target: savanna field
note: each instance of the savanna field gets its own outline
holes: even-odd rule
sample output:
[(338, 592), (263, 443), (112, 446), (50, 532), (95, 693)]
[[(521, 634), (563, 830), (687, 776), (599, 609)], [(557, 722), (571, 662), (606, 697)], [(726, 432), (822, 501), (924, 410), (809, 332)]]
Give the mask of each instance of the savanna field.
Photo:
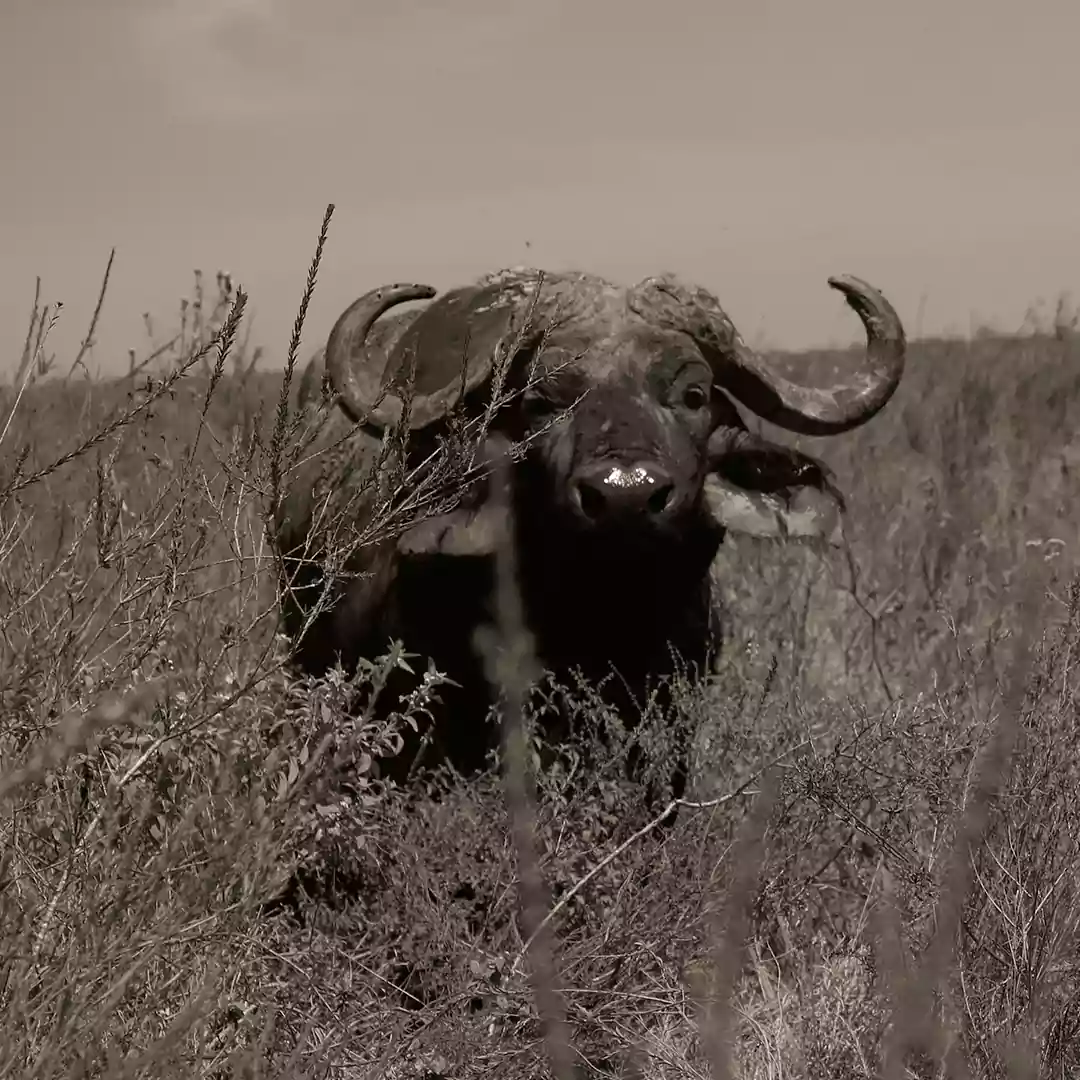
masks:
[[(40, 306), (0, 394), (0, 1076), (36, 1080), (83, 1077), (742, 1077), (1080, 1077), (1080, 722), (1077, 714), (1080, 583), (1074, 504), (1080, 489), (1080, 340), (1060, 321), (1015, 334), (911, 342), (901, 389), (879, 417), (851, 434), (796, 442), (831, 465), (849, 501), (842, 546), (728, 537), (714, 571), (731, 633), (717, 677), (680, 695), (675, 716), (649, 716), (637, 734), (662, 749), (664, 729), (684, 723), (696, 730), (693, 794), (663, 829), (620, 766), (629, 741), (584, 687), (539, 686), (526, 711), (530, 723), (555, 699), (572, 706), (579, 755), (534, 774), (535, 796), (524, 808), (506, 799), (498, 762), (484, 778), (399, 789), (371, 783), (372, 758), (425, 702), (419, 694), (386, 724), (348, 703), (376, 691), (399, 652), (357, 675), (304, 682), (287, 675), (266, 518), (309, 447), (310, 420), (295, 409), (300, 373), (317, 343), (301, 330), (309, 296), (299, 305), (291, 371), (268, 370), (247, 336), (241, 290), (201, 279), (168, 326), (151, 325), (124, 378), (89, 377), (86, 357), (54, 355), (47, 335), (55, 312)], [(855, 362), (856, 350), (782, 357), (795, 378)], [(512, 826), (532, 816), (535, 858)]]

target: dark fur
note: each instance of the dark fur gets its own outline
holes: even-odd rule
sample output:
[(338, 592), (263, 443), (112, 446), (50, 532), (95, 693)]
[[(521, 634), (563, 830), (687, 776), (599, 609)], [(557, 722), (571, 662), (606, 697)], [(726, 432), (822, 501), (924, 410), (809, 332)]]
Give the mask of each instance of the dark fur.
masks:
[[(569, 312), (537, 357), (538, 372), (564, 369), (537, 383), (496, 414), (492, 433), (515, 442), (554, 422), (512, 467), (512, 501), (519, 579), (526, 617), (542, 665), (564, 680), (576, 669), (593, 681), (612, 675), (607, 692), (630, 723), (648, 688), (674, 672), (673, 652), (699, 674), (708, 670), (718, 643), (709, 569), (728, 526), (766, 535), (821, 535), (837, 524), (842, 503), (822, 465), (800, 453), (750, 436), (729, 397), (711, 385), (710, 368), (694, 339), (659, 320), (648, 320), (626, 303), (626, 292), (592, 277), (571, 283)], [(442, 691), (444, 703), (425, 762), (448, 760), (466, 774), (480, 768), (498, 733), (482, 722), (491, 698), (473, 644), (475, 629), (491, 620), (494, 530), (484, 525), (490, 506), (479, 483), (461, 506), (353, 554), (347, 569), (360, 577), (335, 585), (340, 602), (297, 641), (306, 603), (284, 590), (282, 606), (286, 633), (295, 640), (295, 661), (304, 672), (322, 673), (338, 659), (351, 670), (360, 658), (375, 658), (394, 637), (453, 677), (462, 686)], [(324, 542), (313, 527), (313, 510), (324, 497), (340, 501), (376, 447), (370, 438), (356, 431), (326, 466), (296, 477), (278, 515), (276, 540), (293, 588), (321, 583)], [(445, 383), (452, 366), (448, 340), (467, 340), (490, 350), (500, 327), (489, 289), (476, 313), (466, 325), (447, 305), (382, 319), (367, 340), (371, 354), (384, 360), (400, 342), (419, 350), (428, 388)], [(670, 482), (666, 513), (590, 518), (574, 494), (593, 485), (605, 507), (639, 490), (629, 483), (617, 488), (603, 480), (640, 464), (651, 472), (650, 492)], [(400, 778), (411, 762), (417, 739), (397, 759), (382, 764), (386, 772)], [(321, 380), (318, 356), (304, 375), (306, 397)], [(692, 401), (691, 383), (705, 386), (704, 403)], [(360, 503), (345, 516), (362, 520), (366, 507)], [(520, 387), (526, 377), (519, 363), (513, 376)], [(571, 413), (559, 415), (587, 391)], [(330, 425), (341, 435), (344, 417)], [(305, 541), (314, 545), (299, 559)]]

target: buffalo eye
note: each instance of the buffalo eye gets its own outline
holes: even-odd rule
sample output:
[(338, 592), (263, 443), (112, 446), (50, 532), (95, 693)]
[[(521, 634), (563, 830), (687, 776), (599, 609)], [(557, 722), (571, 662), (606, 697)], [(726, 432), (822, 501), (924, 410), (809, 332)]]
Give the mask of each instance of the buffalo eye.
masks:
[(692, 411), (697, 411), (705, 407), (709, 402), (709, 395), (703, 387), (695, 385), (691, 385), (684, 390), (682, 396), (682, 404), (688, 409)]
[(561, 407), (554, 394), (534, 386), (525, 392), (523, 402), (525, 408), (529, 416), (535, 419), (545, 419), (559, 411)]

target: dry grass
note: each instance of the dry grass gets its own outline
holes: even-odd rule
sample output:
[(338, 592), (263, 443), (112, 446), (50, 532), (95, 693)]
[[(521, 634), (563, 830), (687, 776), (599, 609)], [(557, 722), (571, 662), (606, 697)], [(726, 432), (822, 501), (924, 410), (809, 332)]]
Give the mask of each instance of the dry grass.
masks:
[[(527, 690), (513, 665), (492, 665), (508, 696), (508, 773), (416, 791), (381, 791), (367, 782), (371, 757), (408, 717), (381, 724), (349, 713), (349, 680), (291, 683), (283, 673), (266, 515), (310, 442), (291, 384), (317, 255), (297, 320), (287, 375), (261, 374), (241, 332), (244, 295), (223, 277), (207, 314), (200, 282), (175, 334), (152, 339), (125, 379), (101, 382), (47, 354), (52, 311), (36, 311), (16, 378), (0, 399), (0, 1077), (291, 1076), (1068, 1077), (1080, 1072), (1077, 664), (1080, 582), (1069, 515), (1080, 459), (1068, 408), (1080, 386), (1080, 353), (1068, 333), (915, 344), (898, 399), (867, 428), (812, 448), (834, 465), (851, 502), (847, 548), (836, 552), (738, 539), (718, 559), (717, 576), (735, 633), (716, 683), (682, 691), (675, 717), (649, 716), (640, 735), (662, 751), (665, 725), (696, 726), (697, 786), (672, 828), (657, 829), (619, 767), (629, 739), (583, 687)], [(533, 776), (532, 722), (556, 698), (575, 709), (575, 744), (561, 762)], [(501, 584), (501, 648), (525, 658), (510, 568)], [(323, 899), (266, 908), (296, 867)], [(786, 358), (793, 366), (824, 371), (843, 354)], [(357, 677), (378, 686), (398, 654)], [(574, 772), (582, 759), (595, 771), (585, 786)]]

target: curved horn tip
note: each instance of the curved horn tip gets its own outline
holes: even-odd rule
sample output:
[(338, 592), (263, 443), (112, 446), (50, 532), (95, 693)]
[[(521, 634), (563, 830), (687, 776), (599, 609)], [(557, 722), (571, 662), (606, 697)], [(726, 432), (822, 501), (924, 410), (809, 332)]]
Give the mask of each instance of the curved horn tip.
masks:
[(829, 286), (843, 293), (848, 302), (852, 303), (853, 298), (868, 299), (891, 309), (891, 305), (878, 289), (866, 281), (856, 276), (848, 274), (831, 275), (827, 280)]
[(853, 275), (843, 274), (828, 277), (828, 284), (842, 293), (849, 306), (863, 319), (870, 317), (880, 331), (886, 332), (895, 337), (902, 337), (904, 333), (902, 321), (892, 304), (888, 300), (878, 289), (862, 279)]
[(401, 302), (414, 299), (431, 299), (436, 295), (437, 289), (430, 285), (421, 283), (396, 283), (379, 289), (381, 297), (388, 297), (392, 295), (399, 298)]
[(856, 276), (848, 274), (831, 275), (827, 280), (829, 286), (847, 295), (851, 293), (868, 293), (879, 296), (882, 294), (877, 289), (864, 280)]

